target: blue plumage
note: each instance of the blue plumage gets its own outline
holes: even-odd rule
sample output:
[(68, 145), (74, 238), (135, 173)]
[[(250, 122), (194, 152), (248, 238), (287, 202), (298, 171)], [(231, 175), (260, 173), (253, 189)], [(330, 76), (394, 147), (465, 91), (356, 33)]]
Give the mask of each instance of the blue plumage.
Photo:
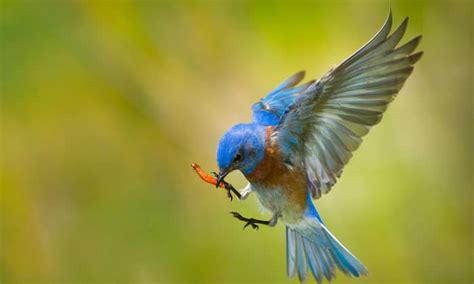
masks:
[[(301, 250), (296, 249), (296, 253), (295, 262), (290, 262), (286, 265), (291, 266), (300, 267), (302, 261), (306, 262), (315, 279), (320, 283), (323, 274), (329, 281), (335, 276), (334, 271), (336, 266), (347, 275), (358, 277), (362, 275), (366, 275), (368, 272), (364, 265), (343, 246), (327, 229), (323, 223), (311, 199), (311, 195), (308, 194), (309, 197), (306, 210), (302, 221), (295, 225), (287, 225), (287, 253), (291, 254), (292, 246), (305, 248)], [(306, 260), (302, 259), (306, 256)], [(294, 276), (289, 274), (289, 277)], [(294, 233), (288, 233), (289, 231)]]
[(368, 43), (339, 65), (332, 69), (319, 80), (299, 85), (305, 74), (300, 71), (286, 80), (253, 106), (253, 122), (236, 125), (227, 131), (221, 139), (217, 153), (217, 161), (220, 169), (217, 184), (231, 171), (240, 170), (250, 183), (245, 192), (255, 192), (261, 204), (273, 214), (271, 221), (264, 221), (245, 218), (238, 214), (233, 215), (241, 220), (273, 226), (281, 219), (286, 225), (287, 245), (287, 273), (290, 278), (297, 275), (301, 282), (307, 278), (307, 270), (311, 272), (317, 282), (334, 279), (336, 268), (349, 276), (358, 277), (369, 273), (363, 264), (353, 255), (328, 231), (314, 205), (313, 200), (330, 191), (342, 173), (343, 169), (370, 129), (380, 121), (384, 112), (413, 70), (415, 63), (421, 58), (422, 52), (413, 53), (422, 37), (416, 37), (402, 46), (397, 47), (407, 27), (407, 19), (390, 35), (392, 21), (391, 12), (383, 27)]
[(258, 102), (254, 104), (252, 108), (253, 112), (253, 121), (258, 124), (270, 126), (276, 126), (284, 115), (289, 106), (292, 105), (299, 94), (312, 83), (312, 81), (297, 87), (293, 87), (303, 79), (305, 73), (304, 71), (300, 71), (289, 78), (280, 84), (265, 97)]
[(227, 172), (238, 168), (245, 174), (251, 173), (259, 162), (263, 159), (265, 148), (265, 126), (255, 123), (250, 123), (246, 124), (237, 124), (227, 131), (220, 140), (217, 155), (217, 161), (220, 169)]

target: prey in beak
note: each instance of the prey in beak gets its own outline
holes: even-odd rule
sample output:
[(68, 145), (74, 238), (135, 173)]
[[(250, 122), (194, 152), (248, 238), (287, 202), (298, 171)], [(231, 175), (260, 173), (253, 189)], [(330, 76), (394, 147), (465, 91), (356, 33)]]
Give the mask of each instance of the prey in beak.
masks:
[(236, 195), (239, 200), (242, 196), (239, 191), (238, 191), (230, 184), (224, 181), (225, 176), (231, 171), (223, 172), (222, 172), (218, 174), (214, 172), (210, 173), (213, 175), (210, 175), (203, 171), (200, 166), (196, 163), (192, 163), (191, 165), (194, 170), (202, 180), (208, 183), (212, 184), (216, 186), (216, 188), (220, 187), (225, 189), (227, 191), (227, 195), (230, 199), (232, 202), (233, 198), (232, 193)]

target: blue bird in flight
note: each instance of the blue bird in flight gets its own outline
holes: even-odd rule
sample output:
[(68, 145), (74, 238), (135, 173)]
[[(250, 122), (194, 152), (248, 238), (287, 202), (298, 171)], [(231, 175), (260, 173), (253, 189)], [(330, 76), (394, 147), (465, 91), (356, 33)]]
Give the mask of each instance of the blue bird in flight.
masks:
[(279, 85), (264, 98), (253, 105), (253, 122), (234, 125), (224, 134), (219, 143), (217, 154), (219, 172), (216, 176), (218, 186), (231, 171), (240, 170), (249, 182), (237, 197), (243, 201), (251, 192), (255, 192), (261, 204), (272, 213), (271, 219), (267, 221), (244, 217), (235, 211), (231, 214), (256, 229), (259, 224), (275, 226), (280, 219), (286, 227), (287, 276), (292, 279), (296, 274), (301, 282), (307, 279), (307, 270), (311, 272), (318, 284), (325, 278), (329, 281), (335, 277), (336, 267), (348, 276), (359, 277), (368, 273), (366, 267), (345, 247), (335, 237), (326, 227), (317, 211), (313, 201), (331, 190), (354, 152), (359, 146), (371, 127), (378, 123), (390, 102), (394, 99), (414, 69), (414, 65), (422, 56), (423, 52), (414, 52), (422, 37), (416, 37), (401, 46), (397, 47), (407, 28), (407, 17), (391, 35), (392, 18), (390, 12), (382, 28), (370, 41), (343, 62), (326, 73), (322, 78), (299, 85), (304, 76), (304, 72), (298, 72)]

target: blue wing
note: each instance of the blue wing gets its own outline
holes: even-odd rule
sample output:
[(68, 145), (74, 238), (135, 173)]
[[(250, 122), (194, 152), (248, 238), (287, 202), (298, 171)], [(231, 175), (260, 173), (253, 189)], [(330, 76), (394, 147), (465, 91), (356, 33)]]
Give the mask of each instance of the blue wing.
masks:
[(379, 122), (388, 105), (395, 97), (413, 70), (413, 65), (421, 58), (422, 52), (413, 53), (422, 37), (417, 37), (400, 47), (396, 47), (403, 36), (407, 26), (407, 19), (389, 36), (392, 18), (390, 13), (382, 29), (364, 46), (342, 63), (330, 71), (319, 80), (307, 88), (289, 107), (272, 134), (272, 142), (278, 143), (286, 159), (295, 165), (304, 165), (308, 178), (313, 198), (319, 198), (323, 192), (327, 194), (340, 176), (343, 168), (352, 156), (352, 152), (356, 150), (371, 127)]
[(301, 86), (295, 87), (304, 77), (305, 73), (303, 70), (290, 77), (279, 85), (264, 98), (252, 106), (253, 114), (253, 121), (257, 123), (265, 125), (276, 126), (289, 106), (294, 103), (296, 97), (315, 81), (311, 81)]

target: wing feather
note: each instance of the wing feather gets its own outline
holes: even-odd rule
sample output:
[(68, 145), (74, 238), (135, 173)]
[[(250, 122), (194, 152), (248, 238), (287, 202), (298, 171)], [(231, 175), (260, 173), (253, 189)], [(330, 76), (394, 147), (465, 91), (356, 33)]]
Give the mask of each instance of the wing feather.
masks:
[[(282, 151), (293, 164), (302, 164), (306, 170), (312, 196), (317, 199), (324, 193), (328, 192), (340, 176), (344, 167), (352, 157), (352, 153), (360, 146), (362, 139), (369, 131), (371, 127), (379, 123), (389, 104), (395, 97), (413, 71), (413, 66), (422, 56), (422, 52), (413, 53), (421, 40), (421, 35), (396, 48), (406, 31), (408, 23), (408, 18), (404, 19), (398, 28), (391, 35), (392, 17), (390, 12), (385, 23), (378, 33), (365, 45), (355, 53), (316, 82), (304, 86), (303, 91), (286, 110), (281, 116), (278, 124), (272, 135), (272, 141), (279, 144)], [(298, 88), (293, 83), (292, 88)]]
[(305, 73), (304, 71), (300, 71), (291, 76), (270, 92), (266, 97), (262, 99), (253, 106), (253, 121), (265, 125), (269, 125), (276, 126), (284, 114), (286, 109), (292, 104), (293, 104), (296, 98), (311, 85), (314, 83), (314, 80), (308, 82), (296, 87), (296, 86), (304, 77)]

